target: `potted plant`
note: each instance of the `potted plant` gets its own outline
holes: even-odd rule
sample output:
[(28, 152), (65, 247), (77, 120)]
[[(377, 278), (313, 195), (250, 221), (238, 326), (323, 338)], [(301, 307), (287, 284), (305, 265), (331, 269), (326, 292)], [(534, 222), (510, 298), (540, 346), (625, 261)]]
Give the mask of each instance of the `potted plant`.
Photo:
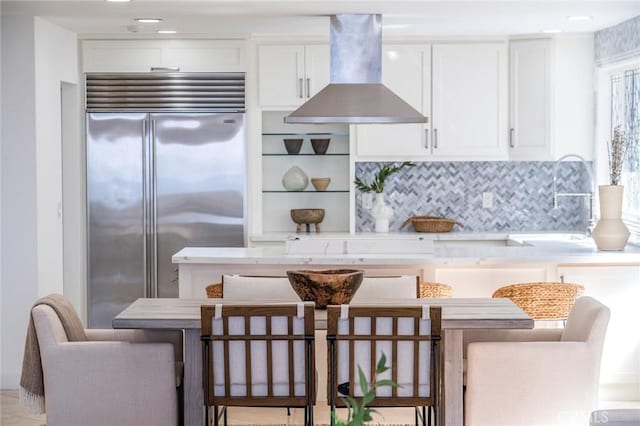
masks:
[(367, 185), (360, 177), (356, 177), (354, 183), (357, 189), (365, 193), (375, 192), (376, 196), (372, 211), (372, 215), (375, 220), (375, 232), (389, 232), (389, 221), (393, 214), (393, 209), (385, 203), (384, 196), (384, 186), (387, 178), (406, 167), (414, 167), (415, 163), (405, 161), (398, 165), (383, 164), (375, 175), (373, 181)]
[(383, 386), (397, 387), (397, 384), (391, 380), (377, 380), (377, 376), (390, 369), (386, 365), (386, 357), (383, 351), (381, 357), (376, 366), (376, 370), (371, 383), (368, 383), (362, 369), (358, 365), (358, 373), (360, 385), (363, 395), (359, 401), (350, 396), (344, 397), (345, 402), (348, 407), (348, 415), (346, 420), (335, 419), (335, 412), (332, 412), (333, 419), (336, 426), (360, 426), (373, 420), (372, 414), (376, 411), (367, 406), (375, 397), (377, 388)]
[(614, 133), (613, 138), (608, 146), (609, 185), (601, 185), (598, 187), (600, 208), (600, 219), (593, 231), (592, 236), (599, 250), (623, 250), (629, 238), (630, 234), (627, 228), (621, 218), (622, 214), (622, 203), (624, 186), (619, 184), (625, 160), (628, 145), (626, 136), (620, 125), (614, 127)]

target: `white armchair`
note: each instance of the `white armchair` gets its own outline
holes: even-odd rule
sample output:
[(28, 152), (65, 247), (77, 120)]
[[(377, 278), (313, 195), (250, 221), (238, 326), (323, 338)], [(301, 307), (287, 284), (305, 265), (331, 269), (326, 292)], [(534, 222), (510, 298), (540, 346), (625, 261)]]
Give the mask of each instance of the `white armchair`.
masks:
[(86, 330), (88, 341), (69, 342), (56, 312), (49, 305), (37, 305), (31, 310), (41, 354), (46, 396), (47, 426), (124, 425), (139, 426), (178, 425), (178, 398), (176, 372), (180, 370), (182, 355), (182, 331), (168, 332), (133, 330)]
[(596, 408), (601, 355), (606, 330), (610, 314), (608, 308), (589, 296), (578, 299), (569, 316), (564, 330), (540, 330), (509, 332), (488, 332), (468, 333), (466, 389), (465, 398), (465, 426), (507, 425), (512, 426), (563, 426), (588, 424), (591, 411)]

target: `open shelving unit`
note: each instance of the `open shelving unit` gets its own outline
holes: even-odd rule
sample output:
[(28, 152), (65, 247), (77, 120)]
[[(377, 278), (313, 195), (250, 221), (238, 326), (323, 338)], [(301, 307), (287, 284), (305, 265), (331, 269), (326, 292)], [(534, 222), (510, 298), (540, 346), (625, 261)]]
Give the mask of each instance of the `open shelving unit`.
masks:
[[(263, 233), (276, 232), (295, 232), (295, 224), (290, 217), (290, 210), (300, 208), (325, 208), (325, 217), (321, 226), (322, 232), (349, 232), (349, 130), (348, 125), (322, 125), (284, 124), (283, 119), (289, 111), (262, 111), (262, 189)], [(308, 187), (301, 191), (287, 191), (282, 184), (283, 175), (293, 166), (297, 166), (303, 170), (309, 179)], [(283, 141), (286, 138), (303, 138), (302, 148), (298, 154), (287, 154)], [(331, 138), (326, 154), (315, 154), (309, 140), (313, 138)], [(330, 177), (331, 181), (326, 191), (316, 191), (311, 182), (311, 178)]]

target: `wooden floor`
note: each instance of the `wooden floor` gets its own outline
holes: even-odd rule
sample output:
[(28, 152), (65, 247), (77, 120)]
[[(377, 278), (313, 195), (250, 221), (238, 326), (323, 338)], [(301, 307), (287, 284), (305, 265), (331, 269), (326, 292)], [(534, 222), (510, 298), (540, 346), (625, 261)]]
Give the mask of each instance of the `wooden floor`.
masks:
[[(303, 410), (293, 408), (291, 416), (287, 416), (286, 409), (249, 409), (243, 408), (241, 409), (229, 409), (229, 424), (234, 425), (301, 425), (303, 421)], [(0, 391), (0, 426), (42, 426), (45, 422), (45, 416), (27, 415), (19, 404), (17, 391)], [(414, 424), (413, 409), (395, 408), (393, 409), (380, 409), (380, 414), (376, 418), (376, 424), (392, 425)], [(640, 409), (640, 401), (623, 402), (603, 401), (599, 404), (602, 409), (629, 408)], [(315, 410), (315, 424), (329, 424), (329, 412), (327, 406), (317, 406)]]

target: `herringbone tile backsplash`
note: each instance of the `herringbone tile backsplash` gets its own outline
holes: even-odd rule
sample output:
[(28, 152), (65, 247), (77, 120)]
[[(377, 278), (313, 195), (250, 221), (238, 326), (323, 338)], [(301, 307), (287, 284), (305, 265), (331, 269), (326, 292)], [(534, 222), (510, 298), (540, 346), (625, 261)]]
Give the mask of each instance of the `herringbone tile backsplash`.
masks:
[[(587, 198), (564, 197), (559, 199), (559, 209), (553, 209), (552, 175), (555, 162), (422, 162), (413, 167), (404, 169), (388, 178), (384, 188), (385, 200), (395, 209), (389, 231), (398, 231), (405, 219), (414, 215), (430, 215), (454, 219), (464, 224), (464, 228), (457, 227), (453, 230), (476, 231), (585, 231), (589, 214)], [(559, 192), (586, 192), (589, 187), (588, 173), (580, 162), (566, 161), (558, 166), (557, 179)], [(374, 221), (369, 210), (362, 209), (361, 194), (356, 188), (356, 231), (369, 232), (374, 230)], [(382, 163), (365, 162), (356, 164), (356, 174), (369, 183)], [(493, 209), (482, 208), (482, 192), (493, 192)]]

